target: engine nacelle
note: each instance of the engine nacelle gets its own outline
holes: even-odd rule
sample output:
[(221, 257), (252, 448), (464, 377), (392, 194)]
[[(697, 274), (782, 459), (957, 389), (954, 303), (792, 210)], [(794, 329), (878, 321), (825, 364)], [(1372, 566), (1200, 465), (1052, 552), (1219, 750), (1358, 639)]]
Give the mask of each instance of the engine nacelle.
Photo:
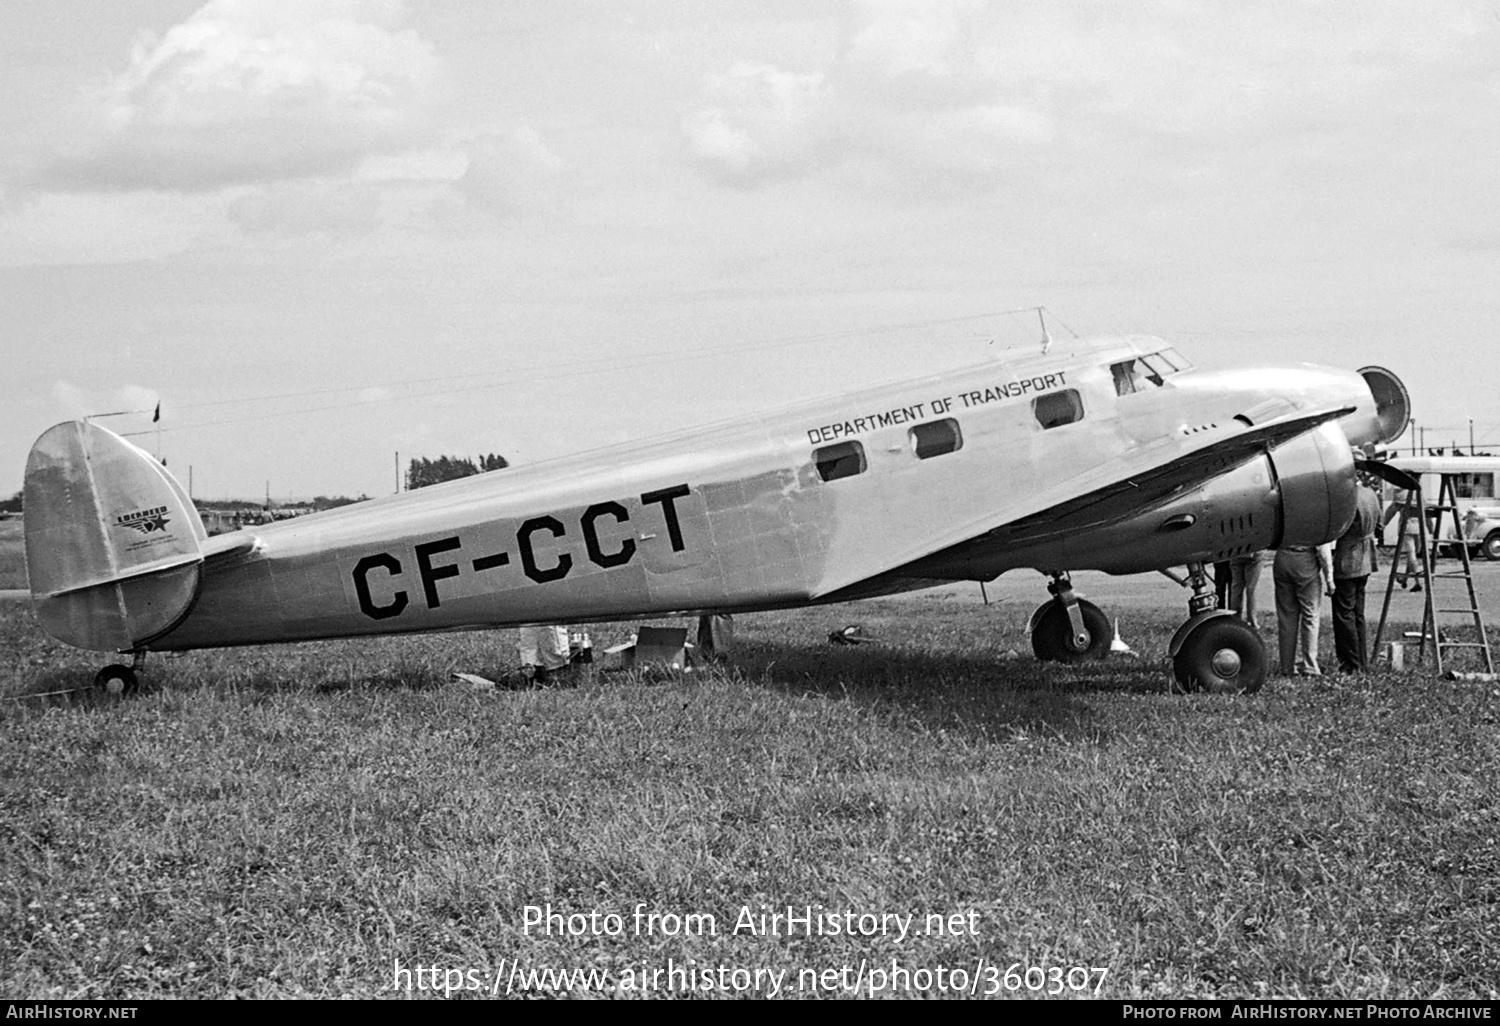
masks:
[(1196, 488), (1159, 507), (1119, 523), (1003, 554), (1004, 569), (1027, 566), (1049, 571), (1095, 569), (1117, 574), (1139, 573), (1194, 562), (1209, 563), (1284, 545), (1317, 545), (1334, 540), (1346, 530), (1355, 512), (1355, 467), (1349, 441), (1337, 423), (1328, 423)]
[(1354, 458), (1347, 438), (1338, 425), (1330, 423), (1277, 448), (1270, 454), (1278, 478), (1282, 524), (1276, 545), (1316, 545), (1335, 540), (1347, 530), (1354, 517), (1356, 504), (1356, 484)]

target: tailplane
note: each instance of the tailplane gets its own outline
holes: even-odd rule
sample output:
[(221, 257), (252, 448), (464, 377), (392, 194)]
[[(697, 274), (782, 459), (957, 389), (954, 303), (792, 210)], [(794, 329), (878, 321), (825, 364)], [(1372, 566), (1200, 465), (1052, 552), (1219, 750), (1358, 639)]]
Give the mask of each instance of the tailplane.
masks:
[(24, 528), (28, 574), (36, 616), (48, 633), (70, 645), (100, 651), (139, 649), (175, 626), (189, 611), (197, 592), (206, 531), (186, 491), (153, 456), (110, 431), (86, 421), (72, 421), (53, 426), (35, 442), (28, 460), (24, 490)]

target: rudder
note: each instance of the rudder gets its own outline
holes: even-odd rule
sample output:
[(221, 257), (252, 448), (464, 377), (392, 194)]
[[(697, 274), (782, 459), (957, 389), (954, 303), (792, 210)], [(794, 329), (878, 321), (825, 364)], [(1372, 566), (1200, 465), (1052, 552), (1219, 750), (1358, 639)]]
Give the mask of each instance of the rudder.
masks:
[(137, 649), (176, 625), (189, 610), (196, 595), (206, 530), (184, 489), (154, 457), (114, 433), (84, 420), (54, 425), (35, 442), (28, 459), (24, 490), (24, 527), (28, 575), (37, 618), (50, 635), (77, 647), (102, 651)]

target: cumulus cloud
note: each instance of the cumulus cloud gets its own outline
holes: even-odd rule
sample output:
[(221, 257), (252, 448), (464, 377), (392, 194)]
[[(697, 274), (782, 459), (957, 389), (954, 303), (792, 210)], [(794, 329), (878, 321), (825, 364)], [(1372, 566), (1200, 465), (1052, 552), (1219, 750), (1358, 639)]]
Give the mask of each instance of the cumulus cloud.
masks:
[(488, 134), (471, 139), (466, 145), (467, 161), (465, 170), (453, 184), (453, 191), (467, 207), (491, 214), (509, 216), (521, 214), (558, 212), (563, 204), (562, 179), (565, 163), (549, 146), (539, 132), (529, 126), (521, 126), (507, 133)]
[(1114, 7), (1017, 0), (1002, 5), (966, 0), (868, 0), (849, 6), (840, 49), (817, 64), (794, 69), (743, 63), (705, 79), (696, 105), (680, 124), (687, 151), (699, 166), (722, 181), (744, 185), (805, 175), (854, 162), (882, 166), (916, 189), (954, 179), (997, 184), (1009, 165), (1039, 147), (1067, 146), (1071, 155), (1095, 145), (1133, 145), (1165, 137), (1243, 141), (1259, 132), (1281, 132), (1300, 124), (1323, 128), (1380, 117), (1379, 95), (1409, 95), (1402, 83), (1449, 64), (1491, 30), (1460, 0), (1445, 0), (1431, 9), (1374, 0), (1353, 20), (1338, 17), (1329, 5), (1283, 2), (1218, 13), (1213, 19), (1171, 0)]
[(924, 172), (991, 172), (1004, 151), (1051, 141), (1055, 132), (1045, 112), (1022, 97), (1007, 97), (1000, 82), (977, 61), (970, 21), (983, 7), (967, 0), (904, 2), (862, 4), (862, 16), (851, 24), (842, 54), (829, 68), (797, 71), (761, 64), (741, 64), (704, 82), (704, 103), (681, 122), (688, 149), (700, 165), (723, 180), (744, 184), (795, 175), (853, 160), (873, 160)]
[(801, 74), (767, 65), (745, 63), (710, 78), (705, 87), (712, 103), (690, 116), (683, 125), (693, 155), (730, 177), (751, 178), (793, 170), (816, 155), (833, 137), (830, 106), (822, 74)]
[(157, 189), (199, 191), (235, 184), (277, 181), (348, 171), (366, 156), (401, 151), (428, 139), (444, 69), (432, 46), (404, 25), (404, 10), (395, 0), (214, 0), (158, 39), (142, 39), (133, 50), (128, 68), (91, 100), (88, 119), (73, 152), (57, 159), (45, 174), (52, 187), (91, 190)]

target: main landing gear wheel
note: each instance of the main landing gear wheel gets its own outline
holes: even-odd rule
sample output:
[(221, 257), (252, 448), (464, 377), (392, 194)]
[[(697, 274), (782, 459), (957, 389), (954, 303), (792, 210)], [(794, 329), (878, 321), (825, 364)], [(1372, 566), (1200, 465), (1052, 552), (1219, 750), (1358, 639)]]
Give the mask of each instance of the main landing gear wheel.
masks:
[(1061, 599), (1054, 599), (1039, 619), (1030, 637), (1034, 653), (1039, 660), (1069, 663), (1099, 660), (1107, 655), (1112, 639), (1111, 625), (1100, 609), (1089, 601), (1079, 599), (1077, 603), (1088, 636), (1088, 645), (1077, 648), (1067, 610)]
[(131, 667), (120, 664), (113, 664), (100, 669), (94, 679), (94, 686), (101, 691), (114, 696), (129, 696), (137, 691), (139, 684), (137, 674)]
[(1200, 624), (1189, 633), (1173, 659), (1174, 676), (1183, 689), (1189, 691), (1203, 690), (1215, 693), (1255, 693), (1263, 686), (1267, 673), (1267, 659), (1263, 641), (1254, 629), (1242, 621), (1231, 617), (1217, 617)]

